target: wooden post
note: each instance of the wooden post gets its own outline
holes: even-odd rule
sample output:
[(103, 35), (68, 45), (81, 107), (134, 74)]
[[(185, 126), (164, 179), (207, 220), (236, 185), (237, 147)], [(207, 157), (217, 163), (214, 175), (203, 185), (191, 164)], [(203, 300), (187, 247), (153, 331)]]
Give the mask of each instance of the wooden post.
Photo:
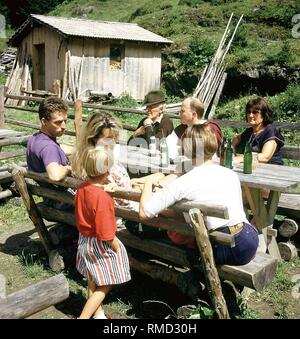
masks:
[(34, 201), (34, 200), (30, 192), (28, 192), (24, 176), (20, 169), (14, 169), (12, 173), (17, 188), (22, 198), (29, 215), (29, 216), (33, 223), (37, 231), (45, 249), (48, 255), (49, 255), (54, 246), (53, 245), (47, 229)]
[(200, 253), (205, 276), (209, 287), (209, 291), (211, 299), (217, 314), (220, 319), (230, 319), (225, 299), (224, 298), (219, 277), (218, 272), (215, 265), (212, 249), (207, 230), (204, 223), (203, 217), (199, 209), (190, 209), (189, 214), (193, 228), (194, 228), (195, 236)]
[(82, 101), (78, 99), (75, 102), (75, 117), (74, 122), (75, 128), (76, 140), (78, 140), (78, 139), (82, 124)]
[(0, 300), (6, 298), (6, 280), (5, 275), (4, 277), (1, 273), (0, 276)]
[(0, 128), (4, 128), (5, 118), (5, 110), (4, 106), (6, 90), (6, 87), (2, 85), (1, 87), (0, 85)]
[(0, 301), (0, 319), (20, 319), (25, 318), (42, 310), (58, 303), (68, 298), (69, 296), (69, 286), (68, 281), (63, 274), (57, 275), (13, 293)]
[(61, 92), (62, 90), (61, 85), (62, 81), (57, 79), (58, 80), (54, 80), (53, 87), (53, 91), (57, 96), (57, 97), (61, 98), (62, 94)]

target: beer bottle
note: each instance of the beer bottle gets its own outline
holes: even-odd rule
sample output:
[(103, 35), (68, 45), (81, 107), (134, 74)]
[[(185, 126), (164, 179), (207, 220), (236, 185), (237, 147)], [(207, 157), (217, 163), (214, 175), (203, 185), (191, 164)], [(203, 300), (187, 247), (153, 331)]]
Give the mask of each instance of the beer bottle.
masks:
[(225, 152), (227, 144), (226, 139), (225, 137), (224, 137), (220, 147), (220, 165), (223, 166), (225, 165)]
[(160, 142), (160, 146), (161, 160), (161, 166), (163, 167), (167, 167), (169, 164), (169, 159), (167, 143), (165, 138), (162, 138)]
[(152, 128), (152, 133), (150, 138), (150, 142), (149, 146), (150, 156), (155, 156), (156, 154), (156, 138), (153, 130)]
[(225, 152), (225, 167), (232, 169), (233, 168), (232, 164), (233, 160), (233, 151), (231, 141), (231, 139), (228, 139), (228, 140)]
[(245, 146), (244, 155), (243, 172), (246, 174), (251, 174), (252, 172), (252, 150), (251, 145), (248, 141)]

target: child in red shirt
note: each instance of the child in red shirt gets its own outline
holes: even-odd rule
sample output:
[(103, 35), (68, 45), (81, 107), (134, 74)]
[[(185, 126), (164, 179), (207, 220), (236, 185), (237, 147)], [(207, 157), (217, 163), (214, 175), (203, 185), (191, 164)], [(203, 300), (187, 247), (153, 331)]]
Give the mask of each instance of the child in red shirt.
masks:
[(116, 225), (114, 213), (114, 201), (104, 190), (102, 186), (109, 174), (109, 170), (113, 164), (113, 158), (111, 153), (100, 147), (92, 147), (85, 150), (83, 156), (83, 160), (84, 168), (87, 174), (87, 182), (82, 183), (77, 190), (75, 200), (76, 221), (79, 235), (76, 263), (77, 270), (84, 276), (88, 278), (88, 299), (83, 309), (79, 318), (86, 319), (93, 317), (97, 319), (106, 319), (102, 306), (102, 303), (105, 297), (114, 285), (126, 282), (131, 279), (130, 274), (128, 258), (126, 250), (124, 246), (116, 236)]

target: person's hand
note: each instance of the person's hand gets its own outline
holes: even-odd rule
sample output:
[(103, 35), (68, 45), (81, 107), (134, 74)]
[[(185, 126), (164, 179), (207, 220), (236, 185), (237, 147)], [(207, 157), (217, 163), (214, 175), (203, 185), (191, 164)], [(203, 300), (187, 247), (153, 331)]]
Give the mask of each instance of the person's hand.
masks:
[(111, 182), (102, 186), (105, 192), (111, 193), (115, 192), (115, 187), (116, 189), (117, 185), (115, 182)]
[(150, 118), (146, 118), (143, 123), (144, 127), (148, 127), (151, 126), (153, 122)]
[(110, 245), (114, 251), (114, 252), (118, 253), (120, 249), (120, 245), (119, 241), (117, 237), (114, 237), (114, 238), (111, 243)]
[(143, 126), (139, 127), (135, 132), (134, 130), (133, 137), (139, 137), (137, 136), (145, 134), (145, 128), (146, 127)]
[(139, 178), (134, 178), (132, 179), (131, 180), (131, 184), (133, 189), (136, 189), (141, 191), (143, 188), (144, 184), (144, 180), (140, 180)]
[(244, 159), (243, 155), (237, 155), (239, 156), (235, 156), (233, 159), (233, 164), (236, 164), (243, 163)]

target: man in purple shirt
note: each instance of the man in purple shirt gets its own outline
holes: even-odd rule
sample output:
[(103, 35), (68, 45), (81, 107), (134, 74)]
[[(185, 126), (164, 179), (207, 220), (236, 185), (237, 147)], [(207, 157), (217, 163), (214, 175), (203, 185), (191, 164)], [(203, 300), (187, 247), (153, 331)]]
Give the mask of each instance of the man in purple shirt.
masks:
[(59, 181), (63, 179), (68, 175), (71, 174), (71, 167), (64, 151), (56, 141), (56, 137), (62, 136), (64, 134), (66, 127), (68, 106), (62, 99), (55, 97), (49, 97), (44, 99), (39, 108), (39, 116), (41, 123), (41, 127), (40, 131), (31, 136), (27, 145), (27, 164), (29, 170), (37, 172), (47, 172), (49, 178), (54, 181)]

